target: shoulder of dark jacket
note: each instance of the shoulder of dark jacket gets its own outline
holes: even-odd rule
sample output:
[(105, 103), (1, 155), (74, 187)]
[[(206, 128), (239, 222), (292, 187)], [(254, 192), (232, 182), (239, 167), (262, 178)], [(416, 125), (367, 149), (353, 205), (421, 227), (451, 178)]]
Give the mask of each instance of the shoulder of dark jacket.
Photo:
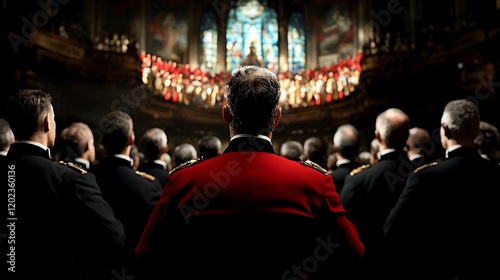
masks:
[(155, 177), (145, 172), (139, 171), (135, 171), (135, 174), (140, 176), (150, 181), (155, 181)]
[(185, 162), (174, 168), (169, 172), (169, 176), (170, 175), (179, 170), (184, 169), (202, 161), (204, 159), (199, 158), (195, 160), (190, 160), (186, 162)]
[(76, 164), (71, 162), (59, 161), (59, 164), (61, 164), (71, 168), (72, 169), (76, 171), (82, 175), (86, 174), (87, 172), (88, 171), (84, 169)]
[(353, 176), (359, 173), (364, 170), (365, 170), (372, 166), (369, 164), (365, 164), (367, 165), (363, 165), (353, 169), (349, 174), (351, 175), (349, 176)]
[(434, 166), (438, 164), (437, 162), (430, 162), (432, 163), (425, 164), (416, 168), (414, 171), (415, 175), (416, 174), (425, 169), (429, 167)]
[(330, 173), (325, 169), (318, 164), (309, 160), (304, 160), (301, 158), (299, 158), (299, 162), (304, 165), (314, 169), (324, 174), (325, 175), (329, 175)]

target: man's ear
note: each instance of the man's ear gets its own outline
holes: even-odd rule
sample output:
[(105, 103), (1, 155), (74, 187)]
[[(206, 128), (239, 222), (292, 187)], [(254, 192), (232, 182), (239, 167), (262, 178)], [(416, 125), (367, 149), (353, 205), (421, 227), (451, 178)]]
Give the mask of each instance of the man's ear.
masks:
[(224, 121), (226, 125), (229, 125), (230, 117), (229, 110), (227, 106), (228, 105), (224, 105), (222, 108), (222, 116)]
[(447, 137), (445, 138), (451, 139), (451, 132), (449, 128), (445, 125), (442, 125), (443, 131), (444, 129), (444, 135)]
[(381, 137), (381, 136), (378, 130), (375, 130), (375, 137), (380, 144), (382, 142)]
[(135, 142), (135, 135), (133, 131), (129, 136), (127, 145), (128, 145), (132, 146)]
[(46, 133), (52, 129), (53, 129), (50, 125), (49, 114), (48, 114), (46, 115), (45, 116), (43, 122), (44, 132)]
[(90, 142), (92, 141), (87, 141), (83, 151), (81, 152), (84, 153), (90, 150), (91, 146), (92, 145), (94, 144)]
[(274, 122), (274, 127), (277, 127), (281, 118), (282, 114), (282, 109), (279, 105), (278, 107), (278, 110), (277, 110)]

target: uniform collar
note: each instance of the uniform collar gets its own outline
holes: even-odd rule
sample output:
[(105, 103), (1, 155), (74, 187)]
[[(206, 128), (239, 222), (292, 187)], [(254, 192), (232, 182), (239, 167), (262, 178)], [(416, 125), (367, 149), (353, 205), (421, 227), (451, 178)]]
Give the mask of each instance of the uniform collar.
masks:
[(264, 135), (243, 134), (238, 134), (234, 136), (230, 139), (230, 141), (234, 139), (242, 138), (246, 138), (255, 137), (266, 140), (271, 144), (272, 144), (271, 139), (268, 137)]
[(377, 157), (379, 161), (383, 156), (384, 156), (390, 153), (395, 152), (395, 149), (391, 148), (387, 148), (389, 149), (386, 149), (377, 153)]
[(453, 145), (451, 146), (447, 149), (445, 153), (445, 157), (448, 158), (450, 153), (459, 148), (463, 146), (460, 145)]
[(339, 167), (344, 164), (350, 163), (352, 161), (348, 159), (340, 159), (336, 162), (336, 166)]
[(269, 138), (265, 136), (261, 135), (255, 135), (239, 134), (231, 139), (227, 148), (225, 149), (224, 154), (230, 152), (266, 152), (275, 154), (273, 147)]
[(167, 166), (166, 162), (162, 160), (154, 160), (154, 163), (163, 167), (163, 169), (165, 169), (166, 171)]
[[(32, 141), (24, 140), (19, 140), (21, 141), (16, 141), (12, 143), (9, 149), (9, 155), (12, 151), (12, 154), (20, 154), (22, 155), (27, 154), (25, 155), (33, 154), (45, 157), (46, 158), (51, 160), (52, 159), (50, 149), (46, 146), (40, 143)], [(44, 151), (42, 153), (40, 149)], [(14, 148), (13, 152), (11, 149)]]
[(119, 158), (123, 160), (128, 161), (130, 163), (130, 167), (132, 167), (134, 162), (134, 160), (128, 156), (121, 154), (115, 154), (114, 156), (115, 158)]

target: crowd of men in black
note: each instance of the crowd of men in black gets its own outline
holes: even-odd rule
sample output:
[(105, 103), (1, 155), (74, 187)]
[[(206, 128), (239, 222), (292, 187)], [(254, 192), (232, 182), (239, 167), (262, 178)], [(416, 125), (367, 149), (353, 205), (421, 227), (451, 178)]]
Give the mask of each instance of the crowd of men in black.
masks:
[[(320, 138), (311, 137), (303, 143), (293, 140), (284, 143), (276, 154), (271, 146), (272, 132), (280, 120), (279, 84), (274, 74), (262, 68), (247, 65), (234, 72), (228, 84), (228, 105), (223, 107), (223, 116), (232, 137), (225, 150), (219, 138), (210, 135), (200, 138), (197, 147), (184, 143), (169, 151), (167, 135), (161, 128), (150, 128), (139, 139), (135, 139), (133, 119), (123, 111), (108, 112), (101, 120), (103, 136), (101, 144), (94, 143), (93, 131), (83, 122), (73, 123), (57, 135), (51, 94), (39, 89), (21, 89), (7, 101), (7, 120), (0, 120), (2, 180), (9, 183), (4, 193), (15, 193), (15, 208), (2, 221), (15, 221), (15, 229), (2, 227), (0, 232), (15, 239), (15, 244), (1, 240), (3, 270), (14, 280), (32, 275), (52, 279), (200, 279), (315, 279), (485, 279), (497, 274), (499, 239), (499, 204), (494, 194), (500, 182), (499, 135), (496, 127), (480, 120), (479, 109), (468, 100), (452, 100), (445, 106), (439, 125), (440, 136), (436, 138), (425, 129), (411, 126), (410, 117), (397, 107), (380, 113), (375, 121), (375, 136), (369, 156), (365, 158), (360, 151), (360, 136), (355, 126), (348, 124), (339, 126), (332, 138), (333, 152), (326, 162)], [(430, 153), (439, 144), (447, 153), (437, 160)], [(61, 142), (56, 161), (51, 153), (57, 139)]]

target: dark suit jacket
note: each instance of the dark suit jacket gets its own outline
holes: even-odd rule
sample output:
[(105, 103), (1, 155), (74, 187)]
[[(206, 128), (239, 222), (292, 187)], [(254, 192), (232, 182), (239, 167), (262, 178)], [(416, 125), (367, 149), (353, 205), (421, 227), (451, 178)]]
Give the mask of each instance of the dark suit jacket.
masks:
[[(136, 251), (142, 268), (138, 279), (166, 279), (170, 276), (181, 275), (186, 279), (292, 279), (306, 276), (310, 279), (343, 279), (343, 269), (352, 269), (353, 262), (358, 261), (363, 253), (363, 247), (352, 224), (347, 220), (331, 178), (324, 169), (311, 167), (296, 161), (289, 160), (274, 153), (272, 146), (268, 141), (257, 138), (240, 138), (232, 140), (222, 155), (206, 160), (195, 161), (172, 171), (167, 180), (164, 193), (153, 213)], [(313, 264), (313, 269), (303, 267), (309, 261)], [(301, 268), (293, 269), (294, 265)]]
[(168, 171), (160, 164), (154, 162), (154, 161), (152, 162), (146, 162), (139, 166), (138, 170), (150, 174), (156, 178), (159, 182), (162, 188), (164, 187), (166, 183), (166, 179), (168, 175)]
[(337, 193), (340, 194), (343, 187), (346, 176), (355, 168), (359, 166), (360, 165), (355, 162), (351, 161), (340, 165), (330, 173), (333, 179), (336, 189)]
[(137, 244), (152, 211), (159, 199), (162, 191), (162, 188), (156, 179), (151, 180), (141, 176), (132, 169), (130, 162), (124, 159), (113, 156), (108, 156), (100, 160), (98, 164), (91, 169), (94, 174), (102, 190), (103, 196), (109, 203), (113, 209), (118, 219), (122, 221), (126, 232), (125, 249), (125, 264), (131, 273), (133, 273), (135, 260), (133, 251)]
[[(9, 244), (1, 242), (2, 273), (7, 271), (5, 257), (14, 247), (15, 257), (15, 273), (10, 273), (10, 279), (29, 279), (28, 275), (53, 279), (82, 279), (87, 276), (91, 279), (110, 279), (113, 262), (124, 244), (125, 235), (122, 223), (116, 219), (110, 206), (103, 198), (93, 175), (78, 168), (72, 168), (60, 163), (53, 162), (46, 151), (39, 146), (17, 142), (11, 145), (7, 158), (6, 165), (2, 166), (2, 182), (10, 182), (2, 189), (6, 196), (2, 200), (2, 213), (9, 211), (9, 220), (1, 219), (11, 226), (7, 234), (14, 237)], [(12, 200), (7, 207), (7, 197)], [(2, 233), (7, 228), (2, 227)], [(8, 245), (8, 251), (4, 251)]]
[(461, 147), (449, 153), (448, 158), (436, 165), (426, 167), (411, 174), (400, 198), (386, 221), (384, 228), (391, 255), (390, 261), (392, 269), (394, 279), (485, 279), (498, 274), (499, 254), (500, 249), (499, 245), (500, 235), (499, 229), (500, 213), (497, 191), (500, 184), (500, 169), (478, 155), (477, 148)]
[(345, 179), (344, 185), (340, 194), (340, 198), (349, 219), (356, 227), (362, 241), (366, 248), (365, 261), (367, 267), (365, 271), (359, 271), (362, 273), (366, 272), (370, 274), (375, 275), (374, 269), (378, 269), (383, 244), (383, 225), (390, 211), (396, 202), (404, 187), (407, 177), (413, 170), (404, 151), (395, 151), (383, 155), (377, 163), (353, 175), (348, 175)]

